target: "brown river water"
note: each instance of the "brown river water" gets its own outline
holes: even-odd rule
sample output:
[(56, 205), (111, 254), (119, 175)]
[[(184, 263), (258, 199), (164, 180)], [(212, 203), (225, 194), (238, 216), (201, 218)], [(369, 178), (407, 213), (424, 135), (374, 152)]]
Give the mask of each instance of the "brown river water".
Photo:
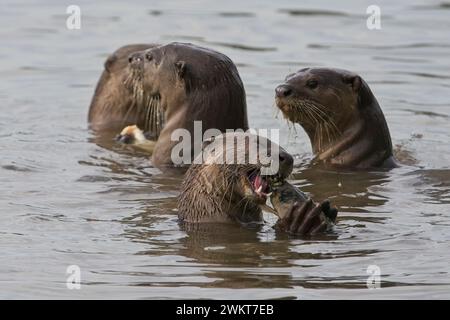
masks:
[[(450, 298), (450, 3), (441, 1), (376, 1), (381, 9), (381, 30), (368, 30), (366, 9), (371, 1), (253, 1), (111, 1), (105, 2), (75, 1), (82, 11), (80, 30), (67, 30), (66, 25), (66, 3), (57, 0), (29, 1), (3, 0), (0, 9), (0, 293), (0, 298), (119, 298), (132, 299), (155, 298), (211, 298), (236, 299), (297, 298), (301, 299), (356, 298)], [(86, 124), (88, 106), (107, 54), (127, 43), (189, 41), (224, 52), (236, 63), (246, 88), (250, 123), (253, 128), (280, 128), (280, 144), (296, 156), (297, 165), (291, 180), (316, 199), (330, 198), (339, 208), (338, 224), (331, 234), (306, 240), (276, 236), (272, 228), (276, 218), (267, 213), (264, 229), (256, 230), (229, 226), (184, 230), (177, 223), (176, 203), (181, 177), (165, 175), (151, 167), (146, 155), (108, 140), (96, 141)], [(290, 129), (274, 106), (274, 89), (287, 74), (305, 66), (327, 66), (354, 70), (367, 81), (384, 111), (391, 133), (396, 155), (404, 165), (390, 171), (336, 171), (308, 165), (312, 157), (309, 141), (301, 128)], [(68, 290), (66, 268), (76, 264), (81, 270), (81, 290)], [(372, 264), (380, 269), (380, 289), (369, 289), (366, 284)]]

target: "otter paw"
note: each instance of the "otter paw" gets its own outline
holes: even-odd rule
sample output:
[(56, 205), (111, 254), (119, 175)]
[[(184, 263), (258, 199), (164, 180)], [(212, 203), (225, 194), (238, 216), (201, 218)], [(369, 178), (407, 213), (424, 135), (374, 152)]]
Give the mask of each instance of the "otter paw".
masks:
[(324, 232), (330, 229), (335, 223), (337, 215), (337, 208), (331, 208), (329, 200), (326, 200), (319, 204), (315, 204), (310, 198), (306, 201), (301, 203), (297, 202), (292, 206), (285, 218), (278, 220), (276, 228), (294, 235), (313, 235)]

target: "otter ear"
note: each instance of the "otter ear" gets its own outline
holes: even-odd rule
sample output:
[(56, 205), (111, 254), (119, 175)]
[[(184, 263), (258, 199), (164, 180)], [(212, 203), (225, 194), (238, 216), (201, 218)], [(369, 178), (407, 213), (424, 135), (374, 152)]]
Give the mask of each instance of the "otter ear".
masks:
[(186, 63), (183, 61), (179, 61), (175, 63), (175, 67), (178, 75), (180, 78), (183, 78), (185, 74), (186, 70)]
[(357, 75), (345, 75), (344, 78), (344, 82), (349, 85), (350, 85), (354, 92), (358, 92), (361, 87), (362, 83), (362, 79)]
[(110, 55), (107, 59), (104, 64), (104, 69), (108, 72), (110, 72), (110, 70), (113, 64), (117, 59), (117, 56), (115, 54), (111, 54), (113, 55)]

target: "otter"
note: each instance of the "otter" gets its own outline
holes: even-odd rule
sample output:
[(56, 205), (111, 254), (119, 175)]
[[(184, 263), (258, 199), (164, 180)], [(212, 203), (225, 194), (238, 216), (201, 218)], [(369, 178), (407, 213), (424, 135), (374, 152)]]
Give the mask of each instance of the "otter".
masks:
[[(131, 86), (139, 88), (138, 92), (143, 92), (146, 100), (155, 102), (152, 109), (149, 113), (148, 123), (152, 124), (157, 137), (152, 156), (152, 164), (160, 168), (173, 166), (171, 155), (172, 149), (179, 141), (172, 141), (171, 136), (177, 128), (189, 131), (191, 137), (189, 154), (191, 160), (195, 158), (194, 150), (201, 149), (201, 141), (194, 140), (194, 121), (201, 121), (201, 134), (210, 129), (214, 129), (218, 132), (224, 132), (228, 129), (248, 129), (246, 98), (244, 87), (236, 67), (228, 57), (216, 51), (191, 44), (174, 42), (131, 54), (129, 58), (129, 64), (132, 71), (132, 75), (128, 82)], [(200, 149), (195, 147), (195, 143), (200, 144)]]
[(398, 166), (393, 156), (390, 133), (383, 113), (375, 97), (367, 84), (359, 75), (346, 70), (325, 68), (305, 68), (287, 76), (284, 83), (276, 87), (275, 92), (276, 105), (290, 122), (301, 124), (309, 137), (315, 157), (315, 161), (336, 166), (364, 169), (375, 167), (391, 168)]
[[(229, 132), (204, 142), (203, 152), (198, 155), (195, 162), (189, 167), (182, 184), (181, 193), (178, 199), (179, 220), (184, 224), (217, 223), (263, 224), (262, 210), (266, 201), (271, 195), (273, 185), (285, 180), (293, 170), (293, 157), (287, 152), (276, 144), (265, 138), (242, 132)], [(319, 215), (330, 215), (335, 219), (337, 213), (336, 209), (331, 209), (327, 200), (319, 204), (314, 204), (310, 198), (302, 202), (294, 202), (289, 209), (279, 213), (280, 218), (276, 225), (276, 230), (302, 235), (315, 234), (329, 229), (329, 223), (323, 223), (330, 220), (319, 219)], [(262, 154), (269, 155), (271, 161), (263, 163), (261, 159)], [(278, 166), (269, 168), (268, 163), (273, 164), (276, 158)], [(254, 150), (258, 150), (256, 158), (251, 156)], [(231, 162), (223, 161), (230, 158)], [(289, 196), (289, 201), (294, 198)]]
[(154, 47), (157, 44), (129, 44), (118, 49), (108, 57), (104, 63), (104, 69), (98, 82), (89, 108), (88, 119), (90, 128), (97, 132), (107, 131), (116, 132), (123, 127), (134, 124), (137, 125), (146, 131), (150, 130), (147, 121), (147, 112), (150, 102), (145, 100), (145, 96), (139, 88), (130, 84), (130, 77), (133, 75), (129, 65), (129, 54)]

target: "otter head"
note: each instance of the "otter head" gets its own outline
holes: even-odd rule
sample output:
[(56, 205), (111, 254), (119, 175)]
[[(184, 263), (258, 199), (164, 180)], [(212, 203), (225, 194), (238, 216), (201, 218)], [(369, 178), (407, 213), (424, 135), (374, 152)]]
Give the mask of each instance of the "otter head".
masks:
[[(223, 134), (208, 142), (194, 163), (187, 171), (179, 200), (179, 215), (182, 220), (188, 222), (240, 221), (245, 223), (262, 221), (260, 205), (264, 205), (271, 191), (271, 186), (275, 181), (284, 180), (291, 173), (293, 166), (293, 159), (291, 155), (270, 140), (252, 134), (235, 132)], [(278, 164), (271, 168), (274, 163)]]
[(104, 64), (104, 70), (99, 80), (90, 106), (88, 119), (91, 128), (96, 131), (105, 130), (114, 130), (133, 123), (137, 124), (144, 129), (146, 129), (145, 120), (145, 109), (144, 102), (142, 98), (142, 91), (134, 80), (134, 72), (129, 66), (128, 58), (130, 54), (144, 50), (156, 46), (153, 44), (133, 44), (124, 46), (118, 49), (107, 58)]
[[(133, 95), (135, 100), (142, 111), (144, 122), (143, 128), (145, 132), (158, 137), (164, 127), (165, 119), (165, 106), (167, 102), (161, 100), (161, 93), (167, 84), (173, 82), (175, 78), (171, 78), (170, 72), (165, 72), (161, 62), (164, 60), (161, 50), (157, 50), (162, 46), (154, 46), (149, 49), (131, 53), (128, 58), (127, 76), (123, 82)], [(178, 96), (174, 89), (173, 96)]]
[(178, 61), (176, 56), (174, 54), (170, 54), (167, 46), (160, 46), (143, 51), (134, 53), (130, 55), (129, 60), (130, 68), (136, 72), (137, 76), (142, 82), (142, 87), (149, 96), (165, 94), (164, 95), (172, 94), (178, 92), (171, 91), (180, 88), (183, 80), (183, 74), (185, 70), (185, 63), (182, 61)]
[(340, 165), (366, 167), (380, 165), (392, 155), (392, 145), (388, 128), (383, 114), (376, 99), (365, 81), (355, 73), (339, 69), (317, 68), (304, 68), (293, 74), (287, 76), (284, 83), (278, 86), (275, 90), (277, 108), (281, 110), (287, 119), (302, 126), (310, 138), (313, 150), (320, 160)]
[[(191, 44), (174, 42), (156, 47), (130, 55), (129, 60), (130, 67), (136, 74), (135, 78), (140, 79), (142, 88), (146, 95), (159, 97), (163, 110), (168, 113), (167, 116), (181, 109), (183, 105), (195, 104), (196, 112), (201, 113), (200, 109), (205, 108), (213, 110), (218, 104), (224, 110), (233, 110), (234, 104), (245, 109), (245, 94), (241, 80), (233, 63), (228, 57), (218, 52)], [(228, 100), (230, 105), (224, 105)], [(213, 118), (214, 114), (208, 117)], [(224, 119), (222, 114), (222, 123)]]
[[(304, 68), (295, 73), (291, 74), (287, 76), (284, 83), (280, 85), (275, 89), (276, 98), (276, 104), (286, 118), (295, 123), (299, 123), (305, 130), (312, 141), (318, 139), (318, 135), (324, 134), (330, 140), (336, 139), (351, 123), (358, 115), (358, 93), (362, 84), (361, 78), (357, 75), (346, 71), (323, 68)], [(322, 141), (322, 144), (327, 143), (332, 141)]]
[(153, 48), (130, 55), (129, 60), (130, 67), (136, 73), (136, 78), (140, 79), (142, 88), (146, 95), (160, 98), (163, 109), (167, 111), (167, 106), (181, 104), (186, 98), (188, 81), (195, 73), (195, 68), (194, 64), (197, 63), (195, 53), (189, 51), (190, 46), (174, 43)]

